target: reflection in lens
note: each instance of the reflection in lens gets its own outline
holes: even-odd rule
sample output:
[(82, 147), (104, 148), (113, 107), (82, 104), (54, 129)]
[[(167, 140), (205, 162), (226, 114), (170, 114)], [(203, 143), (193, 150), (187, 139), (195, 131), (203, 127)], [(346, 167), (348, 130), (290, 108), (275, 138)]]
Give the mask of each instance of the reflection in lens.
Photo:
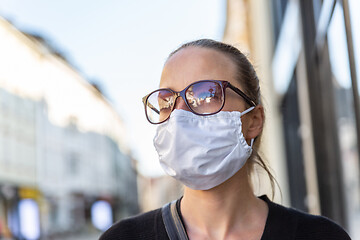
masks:
[(174, 104), (174, 97), (172, 92), (168, 90), (158, 90), (150, 95), (148, 98), (146, 108), (146, 112), (149, 119), (152, 123), (158, 123), (164, 120), (170, 115), (172, 108)]
[(186, 97), (190, 107), (195, 112), (199, 114), (210, 114), (219, 111), (223, 104), (224, 99), (221, 85), (216, 82), (206, 81), (204, 82), (199, 82), (194, 84), (190, 86), (186, 92)]
[(194, 97), (193, 86), (191, 86), (186, 92), (186, 98), (190, 106), (192, 106), (192, 108), (194, 108), (198, 107), (198, 103), (197, 98)]

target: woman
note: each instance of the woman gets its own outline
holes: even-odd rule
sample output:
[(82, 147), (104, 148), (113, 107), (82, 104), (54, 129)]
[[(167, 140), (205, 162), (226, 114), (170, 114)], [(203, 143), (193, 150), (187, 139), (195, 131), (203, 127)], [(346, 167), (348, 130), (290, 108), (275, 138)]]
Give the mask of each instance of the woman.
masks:
[(175, 202), (160, 209), (120, 221), (103, 234), (102, 239), (227, 239), (263, 240), (268, 239), (351, 239), (342, 228), (324, 217), (310, 215), (278, 205), (270, 201), (266, 196), (256, 197), (251, 187), (250, 176), (256, 162), (267, 171), (273, 184), (274, 179), (265, 164), (257, 153), (264, 122), (264, 110), (260, 100), (259, 82), (253, 67), (242, 53), (230, 45), (207, 39), (202, 39), (183, 45), (172, 53), (167, 60), (162, 73), (160, 84), (161, 89), (152, 92), (143, 99), (147, 118), (152, 124), (158, 124), (154, 144), (159, 156), (160, 162), (166, 173), (174, 177), (185, 185), (183, 197)]

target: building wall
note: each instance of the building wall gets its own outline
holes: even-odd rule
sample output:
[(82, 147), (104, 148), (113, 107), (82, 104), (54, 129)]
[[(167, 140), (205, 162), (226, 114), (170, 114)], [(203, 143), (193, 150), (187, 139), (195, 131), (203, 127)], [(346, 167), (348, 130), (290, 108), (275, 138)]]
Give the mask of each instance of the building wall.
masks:
[[(270, 18), (269, 1), (265, 0), (227, 0), (227, 20), (223, 40), (228, 43), (232, 44), (249, 57), (250, 60), (254, 66), (260, 80), (260, 87), (262, 95), (262, 103), (265, 109), (265, 125), (262, 138), (260, 153), (273, 170), (274, 175), (278, 182), (280, 189), (276, 186), (274, 200), (289, 206), (288, 183), (286, 165), (284, 154), (284, 144), (282, 135), (281, 120), (278, 110), (279, 103), (277, 94), (274, 89), (271, 66), (273, 46), (272, 33), (269, 24)], [(254, 183), (255, 191), (258, 195), (265, 194), (271, 197), (272, 192), (269, 180), (266, 174), (260, 168), (255, 169), (259, 174), (254, 176)]]
[(179, 182), (173, 178), (169, 176), (151, 177), (143, 176), (139, 175), (139, 188), (141, 195), (140, 194), (141, 207), (142, 207), (141, 211), (144, 212), (156, 209), (161, 207), (167, 203), (177, 199), (183, 195), (183, 185)]
[(3, 89), (0, 89), (0, 112), (1, 116), (0, 121), (0, 168), (2, 173), (0, 176), (0, 180), (6, 180), (15, 184), (23, 184), (35, 186), (36, 182), (36, 133), (36, 104), (30, 100), (19, 97), (8, 92)]

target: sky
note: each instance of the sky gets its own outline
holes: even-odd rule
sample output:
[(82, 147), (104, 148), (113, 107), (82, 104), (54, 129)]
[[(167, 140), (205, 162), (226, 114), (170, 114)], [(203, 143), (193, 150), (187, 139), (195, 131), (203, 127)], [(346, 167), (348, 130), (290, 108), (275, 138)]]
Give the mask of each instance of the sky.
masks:
[(107, 0), (103, 1), (87, 0), (65, 0), (59, 1), (37, 0), (0, 0), (0, 15), (11, 21), (20, 30), (39, 34), (49, 40), (80, 72), (89, 81), (99, 84), (105, 95), (119, 113), (127, 129), (127, 136), (133, 157), (139, 161), (139, 170), (143, 175), (156, 176), (163, 174), (159, 164), (157, 155), (152, 142), (156, 127), (147, 122), (141, 100), (143, 96), (158, 88), (162, 67), (169, 53), (185, 42), (201, 38), (222, 39), (225, 24), (226, 8), (225, 0), (133, 0)]

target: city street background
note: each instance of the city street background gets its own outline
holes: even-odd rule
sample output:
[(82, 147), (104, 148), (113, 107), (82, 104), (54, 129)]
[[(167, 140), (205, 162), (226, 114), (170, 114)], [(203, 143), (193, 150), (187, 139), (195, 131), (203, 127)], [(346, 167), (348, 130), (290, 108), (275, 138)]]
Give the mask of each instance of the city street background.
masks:
[[(247, 55), (256, 68), (260, 81), (266, 115), (266, 124), (262, 138), (261, 153), (270, 164), (282, 191), (276, 190), (275, 201), (314, 214), (325, 215), (344, 227), (355, 240), (360, 238), (360, 166), (359, 162), (360, 116), (359, 82), (360, 76), (360, 2), (356, 0), (182, 0), (86, 1), (0, 0), (0, 239), (95, 239), (113, 223), (126, 217), (156, 208), (182, 195), (182, 186), (162, 172), (152, 141), (156, 127), (147, 122), (141, 98), (158, 87), (162, 67), (169, 53), (185, 42), (201, 38), (209, 38), (233, 44)], [(254, 180), (255, 194), (271, 194), (270, 182), (258, 168)]]

